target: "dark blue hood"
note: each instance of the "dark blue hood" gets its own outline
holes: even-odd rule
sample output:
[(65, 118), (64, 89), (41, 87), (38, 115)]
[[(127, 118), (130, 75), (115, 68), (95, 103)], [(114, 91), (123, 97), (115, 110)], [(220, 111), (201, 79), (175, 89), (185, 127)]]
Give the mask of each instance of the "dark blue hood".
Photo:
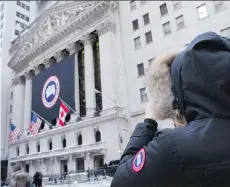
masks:
[(187, 123), (196, 119), (213, 118), (230, 119), (230, 40), (226, 38), (223, 38), (215, 33), (211, 32), (207, 32), (196, 37), (188, 46), (188, 47), (175, 58), (171, 67), (171, 71), (173, 90), (178, 100), (180, 109), (182, 114), (186, 116)]

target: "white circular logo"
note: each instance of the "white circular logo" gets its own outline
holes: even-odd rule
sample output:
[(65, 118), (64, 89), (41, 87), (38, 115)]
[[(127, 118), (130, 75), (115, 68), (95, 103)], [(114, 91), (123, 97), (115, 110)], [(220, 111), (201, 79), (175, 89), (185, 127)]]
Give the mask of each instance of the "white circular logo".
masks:
[(59, 96), (60, 88), (60, 84), (58, 78), (56, 76), (52, 76), (48, 78), (45, 83), (43, 87), (42, 94), (42, 100), (43, 104), (46, 108), (50, 108), (53, 107), (57, 100)]

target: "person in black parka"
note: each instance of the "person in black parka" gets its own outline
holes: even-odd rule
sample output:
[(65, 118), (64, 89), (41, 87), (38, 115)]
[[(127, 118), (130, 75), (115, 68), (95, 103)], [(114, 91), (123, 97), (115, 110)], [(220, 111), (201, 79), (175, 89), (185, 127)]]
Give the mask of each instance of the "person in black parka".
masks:
[(42, 173), (40, 172), (36, 172), (34, 176), (33, 183), (35, 186), (36, 187), (42, 187)]
[[(111, 183), (111, 187), (230, 187), (230, 40), (222, 37), (213, 32), (206, 32), (193, 39), (186, 49), (178, 53), (172, 53), (161, 55), (151, 64), (148, 73), (148, 79), (147, 90), (149, 101), (146, 109), (144, 122), (137, 125), (123, 154), (119, 165)], [(173, 119), (176, 125), (175, 129), (163, 129), (156, 131), (160, 128), (156, 121), (168, 118)]]

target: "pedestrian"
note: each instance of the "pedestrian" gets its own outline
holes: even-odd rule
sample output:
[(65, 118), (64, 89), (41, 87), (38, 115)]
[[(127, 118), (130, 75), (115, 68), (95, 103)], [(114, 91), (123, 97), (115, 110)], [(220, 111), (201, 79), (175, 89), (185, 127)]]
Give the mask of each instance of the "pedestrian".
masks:
[(40, 172), (36, 172), (33, 178), (33, 183), (35, 186), (36, 187), (42, 187), (42, 173)]
[(29, 186), (29, 176), (27, 172), (22, 171), (21, 166), (18, 164), (16, 164), (13, 168), (13, 174), (11, 175), (10, 182), (10, 187), (25, 187)]
[[(146, 108), (144, 122), (137, 125), (123, 154), (119, 165), (111, 183), (111, 187), (189, 187), (230, 187), (230, 80), (230, 40), (223, 38), (215, 33), (211, 32), (207, 32), (196, 37), (183, 52), (160, 55), (151, 65), (148, 72), (148, 88), (147, 92), (149, 101)], [(168, 118), (172, 119), (175, 123), (176, 127), (172, 129), (161, 129), (156, 120), (163, 120)]]

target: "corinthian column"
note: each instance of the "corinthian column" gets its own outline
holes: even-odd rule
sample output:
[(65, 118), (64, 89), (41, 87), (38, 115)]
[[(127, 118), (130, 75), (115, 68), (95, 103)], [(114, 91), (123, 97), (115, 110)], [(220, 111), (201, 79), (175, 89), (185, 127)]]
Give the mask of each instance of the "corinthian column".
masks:
[(25, 91), (25, 87), (24, 83), (25, 83), (24, 77), (18, 77), (13, 80), (13, 94), (14, 92), (13, 100), (13, 104), (12, 119), (12, 123), (17, 127), (21, 129), (23, 129), (24, 125), (23, 126), (24, 121), (23, 116), (24, 118), (24, 107)]
[(92, 108), (96, 108), (96, 103), (94, 90), (95, 88), (94, 67), (93, 54), (93, 49), (92, 45), (94, 40), (94, 38), (92, 35), (88, 34), (84, 36), (84, 51), (85, 69), (85, 85), (86, 103), (86, 109), (90, 109), (91, 110), (87, 110), (87, 116), (91, 116), (94, 112), (92, 109)]
[[(79, 80), (78, 59), (78, 51), (83, 47), (78, 43), (72, 43), (68, 45), (67, 49), (70, 53), (70, 55), (73, 55), (74, 53), (75, 59), (74, 57), (75, 63), (74, 68), (75, 76), (75, 80), (74, 78), (75, 82), (75, 109), (77, 114), (81, 113), (80, 112), (80, 108), (79, 95), (80, 94), (79, 91)], [(79, 115), (76, 117), (80, 117)]]
[(24, 109), (24, 129), (28, 129), (30, 124), (31, 115), (31, 111), (32, 95), (32, 82), (31, 77), (32, 79), (33, 73), (31, 72), (27, 72), (25, 75), (26, 79), (25, 88), (25, 92)]
[(117, 81), (116, 74), (116, 70), (114, 66), (114, 65), (119, 63), (117, 61), (116, 63), (117, 56), (114, 56), (114, 51), (116, 51), (115, 25), (116, 27), (116, 25), (110, 21), (105, 21), (107, 22), (102, 23), (98, 29), (97, 31), (99, 36), (99, 44), (100, 58), (101, 78), (102, 92), (102, 96), (103, 110), (114, 107), (115, 103), (115, 102), (111, 100), (115, 100), (115, 82)]

